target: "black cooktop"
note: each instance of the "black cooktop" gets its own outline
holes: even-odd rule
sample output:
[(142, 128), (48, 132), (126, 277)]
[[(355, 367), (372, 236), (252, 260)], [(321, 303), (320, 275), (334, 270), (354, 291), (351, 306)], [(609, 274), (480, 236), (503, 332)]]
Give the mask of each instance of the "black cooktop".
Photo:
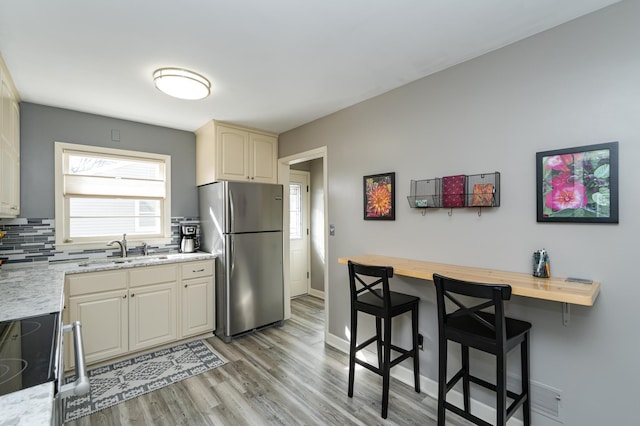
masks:
[(0, 395), (6, 394), (54, 380), (55, 355), (57, 343), (58, 313), (42, 315), (0, 322)]

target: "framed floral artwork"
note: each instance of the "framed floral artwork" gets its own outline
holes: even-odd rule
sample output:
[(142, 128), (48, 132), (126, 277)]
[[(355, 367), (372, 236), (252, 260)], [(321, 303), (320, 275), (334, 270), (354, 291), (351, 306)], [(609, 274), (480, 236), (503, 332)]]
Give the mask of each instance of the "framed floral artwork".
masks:
[(598, 144), (536, 153), (537, 211), (537, 222), (614, 223), (618, 223), (618, 142)]
[(363, 177), (364, 191), (364, 220), (395, 220), (395, 172), (386, 173), (366, 176)]

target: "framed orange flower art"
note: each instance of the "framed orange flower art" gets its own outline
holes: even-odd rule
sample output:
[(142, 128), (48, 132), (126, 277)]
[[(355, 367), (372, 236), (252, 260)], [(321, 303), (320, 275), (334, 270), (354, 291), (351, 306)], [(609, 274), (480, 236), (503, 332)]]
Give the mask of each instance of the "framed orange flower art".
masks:
[(618, 223), (618, 142), (599, 144), (537, 153), (537, 222), (544, 222)]
[(363, 177), (364, 189), (364, 220), (395, 220), (395, 172), (386, 173), (366, 176)]

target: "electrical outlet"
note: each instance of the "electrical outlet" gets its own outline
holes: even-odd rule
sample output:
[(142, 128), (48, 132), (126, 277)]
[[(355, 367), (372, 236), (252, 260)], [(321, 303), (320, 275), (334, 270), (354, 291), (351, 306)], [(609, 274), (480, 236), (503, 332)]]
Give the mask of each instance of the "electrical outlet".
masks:
[(421, 334), (419, 334), (418, 337), (418, 346), (420, 350), (423, 350), (424, 348), (424, 343), (423, 345), (424, 340), (424, 336)]

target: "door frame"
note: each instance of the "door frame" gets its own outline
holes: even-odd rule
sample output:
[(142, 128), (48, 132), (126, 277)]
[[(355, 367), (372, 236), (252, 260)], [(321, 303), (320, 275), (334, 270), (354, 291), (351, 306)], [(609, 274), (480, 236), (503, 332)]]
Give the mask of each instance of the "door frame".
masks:
[[(290, 165), (321, 158), (323, 161), (323, 182), (324, 204), (323, 208), (324, 233), (324, 269), (325, 341), (327, 340), (329, 327), (329, 287), (328, 282), (329, 272), (327, 259), (329, 259), (328, 222), (328, 165), (327, 146), (318, 148), (281, 158), (278, 161), (278, 182), (288, 189), (289, 181)], [(289, 258), (290, 254), (289, 235), (289, 195), (288, 191), (283, 191), (283, 250), (284, 294), (285, 319), (289, 319), (291, 315), (290, 292), (290, 262)]]
[(309, 190), (310, 184), (310, 172), (304, 170), (290, 169), (290, 184), (291, 182), (291, 175), (299, 174), (297, 176), (304, 176), (303, 180), (306, 180), (306, 188), (303, 188), (302, 195), (303, 199), (302, 208), (302, 212), (304, 216), (303, 222), (306, 226), (302, 233), (306, 232), (306, 244), (305, 242), (307, 280), (306, 283), (305, 294), (310, 294), (311, 286), (311, 279), (310, 275), (311, 267), (311, 229), (310, 198), (311, 194)]

